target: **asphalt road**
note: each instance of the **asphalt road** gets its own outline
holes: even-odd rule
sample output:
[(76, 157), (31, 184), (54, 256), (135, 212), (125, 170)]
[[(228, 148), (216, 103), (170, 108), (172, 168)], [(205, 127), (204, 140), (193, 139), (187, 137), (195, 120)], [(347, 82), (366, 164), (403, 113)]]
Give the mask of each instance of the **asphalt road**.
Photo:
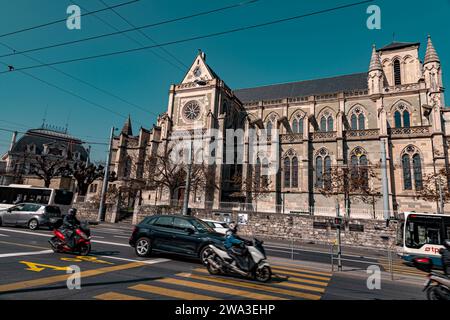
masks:
[[(56, 254), (51, 251), (48, 242), (52, 232), (45, 230), (31, 231), (21, 228), (0, 228), (0, 299), (111, 300), (173, 299), (188, 300), (244, 299), (259, 300), (281, 300), (358, 299), (424, 299), (418, 284), (383, 281), (384, 288), (375, 293), (366, 288), (366, 276), (342, 273), (332, 273), (330, 267), (330, 256), (327, 252), (311, 248), (294, 250), (278, 243), (267, 243), (266, 247), (275, 275), (273, 281), (268, 284), (261, 284), (244, 279), (228, 277), (216, 277), (209, 275), (204, 267), (195, 260), (186, 259), (165, 255), (159, 255), (146, 259), (137, 258), (128, 243), (132, 228), (128, 226), (99, 225), (92, 228), (93, 243), (91, 256), (86, 257), (64, 254)], [(81, 289), (70, 290), (67, 285), (68, 269), (73, 265), (81, 270)], [(349, 259), (360, 260), (371, 263), (380, 263), (380, 256), (361, 256), (350, 252), (344, 256)], [(347, 262), (346, 267), (357, 270), (365, 270), (368, 264), (364, 263)], [(411, 274), (419, 279), (423, 274)]]

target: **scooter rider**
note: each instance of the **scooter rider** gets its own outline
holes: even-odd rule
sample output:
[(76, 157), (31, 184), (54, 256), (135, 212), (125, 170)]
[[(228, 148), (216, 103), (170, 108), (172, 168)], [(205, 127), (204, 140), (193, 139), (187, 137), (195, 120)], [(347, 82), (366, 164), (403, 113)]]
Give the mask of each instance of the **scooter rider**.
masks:
[(63, 221), (62, 230), (67, 240), (67, 245), (71, 248), (73, 249), (75, 245), (75, 229), (80, 225), (80, 221), (76, 218), (77, 210), (78, 209), (73, 208), (69, 209), (68, 214), (64, 217)]
[(443, 244), (445, 248), (446, 249), (441, 249), (442, 261), (443, 268), (444, 272), (448, 278), (450, 275), (450, 240), (446, 239)]
[(238, 237), (237, 233), (238, 229), (237, 224), (231, 223), (228, 230), (226, 234), (224, 245), (228, 253), (234, 260), (237, 264), (240, 269), (247, 270), (247, 264), (245, 255), (246, 253), (245, 242)]

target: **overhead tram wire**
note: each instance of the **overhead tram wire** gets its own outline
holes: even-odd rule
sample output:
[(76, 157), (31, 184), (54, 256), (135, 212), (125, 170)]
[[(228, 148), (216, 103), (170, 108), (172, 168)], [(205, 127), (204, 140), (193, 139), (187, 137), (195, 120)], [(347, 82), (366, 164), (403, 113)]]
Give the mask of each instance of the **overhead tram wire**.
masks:
[[(165, 57), (152, 50), (151, 53), (157, 57), (163, 60), (175, 68), (182, 72), (185, 72), (185, 69), (182, 69), (182, 68)], [(119, 29), (112, 24), (110, 23), (106, 20), (102, 18), (98, 15), (94, 14), (93, 16), (100, 21), (109, 27), (117, 32)], [(125, 33), (122, 33), (122, 35), (131, 41), (141, 46), (145, 46), (144, 45), (132, 37)], [(87, 11), (88, 10), (75, 2), (71, 1), (68, 2), (78, 5), (81, 9), (82, 9)], [(114, 13), (118, 14), (116, 9), (111, 9)]]
[[(60, 69), (56, 67), (50, 65), (48, 67), (59, 73), (64, 75), (74, 80), (86, 85), (99, 91), (118, 100), (135, 108), (143, 112), (156, 116), (158, 116), (157, 114), (150, 111), (146, 109), (115, 94), (111, 92), (101, 88), (87, 81), (75, 76)], [(44, 66), (46, 63), (39, 59), (33, 57), (24, 53), (18, 53)], [(14, 51), (16, 50), (14, 48), (0, 41), (0, 45), (4, 46), (4, 47)]]
[[(185, 72), (185, 70), (190, 68), (182, 61), (173, 54), (170, 51), (163, 47), (160, 47), (159, 49), (180, 64), (184, 69), (179, 69), (183, 72)], [(133, 28), (138, 28), (132, 22), (123, 15), (113, 8), (111, 11)], [(136, 31), (154, 44), (158, 43), (152, 38), (140, 29), (138, 30), (136, 30)], [(106, 7), (109, 5), (103, 0), (97, 0), (100, 2)], [(141, 43), (136, 40), (142, 47), (146, 45)], [(154, 50), (150, 52), (154, 53)]]
[[(65, 17), (65, 18), (49, 22), (34, 26), (30, 27), (28, 27), (14, 31), (5, 33), (4, 34), (0, 34), (0, 38), (17, 34), (49, 26), (67, 21), (67, 17)], [(121, 7), (135, 3), (141, 1), (139, 0), (133, 0), (123, 3), (119, 3), (119, 4), (93, 11), (80, 14), (79, 17), (81, 17), (86, 16), (105, 11), (120, 7)]]
[(150, 24), (111, 33), (94, 36), (76, 40), (69, 41), (57, 44), (50, 45), (37, 48), (29, 49), (14, 53), (0, 55), (0, 58), (12, 56), (16, 54), (22, 53), (26, 53), (59, 47), (74, 44), (97, 39), (126, 33), (144, 29), (149, 28), (180, 21), (210, 14), (227, 10), (243, 6), (260, 1), (261, 0), (249, 0), (251, 1), (240, 2), (240, 3), (211, 10), (201, 12), (181, 17)]
[[(373, 2), (374, 0), (363, 1), (326, 9), (286, 18), (274, 20), (268, 22), (247, 26), (232, 29), (224, 31), (218, 32), (177, 40), (167, 42), (156, 45), (147, 46), (143, 47), (111, 52), (107, 53), (83, 57), (57, 61), (43, 65), (36, 65), (15, 69), (15, 71), (26, 70), (40, 68), (49, 65), (57, 65), (82, 61), (107, 57), (140, 51), (182, 43), (225, 35), (244, 31), (268, 26), (290, 21), (302, 19), (303, 18), (322, 14), (340, 10)], [(14, 71), (4, 71), (0, 73), (1, 74), (9, 73)]]

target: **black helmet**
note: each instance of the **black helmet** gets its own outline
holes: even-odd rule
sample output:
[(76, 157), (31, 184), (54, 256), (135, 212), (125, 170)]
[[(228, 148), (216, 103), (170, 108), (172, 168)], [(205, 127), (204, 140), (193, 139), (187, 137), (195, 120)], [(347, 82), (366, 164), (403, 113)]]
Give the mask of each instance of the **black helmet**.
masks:
[(450, 240), (448, 239), (443, 242), (444, 247), (448, 250), (450, 250)]
[(77, 209), (73, 208), (71, 208), (70, 210), (69, 208), (68, 215), (71, 216), (75, 217), (77, 213)]

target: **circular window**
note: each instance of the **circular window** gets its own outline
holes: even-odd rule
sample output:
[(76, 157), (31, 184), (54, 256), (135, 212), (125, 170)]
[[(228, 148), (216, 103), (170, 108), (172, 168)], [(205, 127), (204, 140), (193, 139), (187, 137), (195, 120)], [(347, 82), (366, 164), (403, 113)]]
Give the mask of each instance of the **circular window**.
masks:
[(185, 118), (192, 121), (198, 119), (200, 115), (201, 109), (200, 105), (195, 101), (190, 101), (184, 106), (183, 110), (183, 114)]

